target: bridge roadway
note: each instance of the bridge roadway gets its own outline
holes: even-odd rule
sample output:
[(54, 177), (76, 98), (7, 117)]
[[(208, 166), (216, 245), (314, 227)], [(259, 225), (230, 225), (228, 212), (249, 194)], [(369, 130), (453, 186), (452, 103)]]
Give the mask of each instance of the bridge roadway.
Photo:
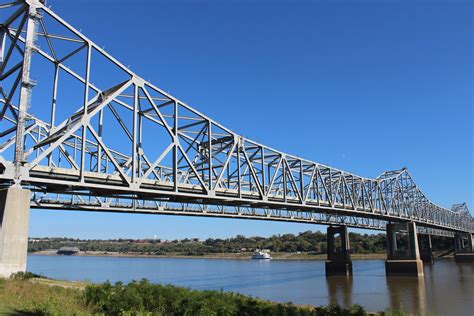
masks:
[[(64, 209), (242, 218), (339, 225), (383, 230), (391, 223), (412, 223), (418, 233), (452, 236), (458, 235), (471, 236), (474, 232), (474, 221), (465, 204), (456, 204), (449, 210), (430, 201), (416, 184), (406, 168), (384, 172), (373, 180), (273, 149), (235, 133), (173, 96), (138, 76), (69, 24), (38, 0), (18, 0), (0, 5), (0, 62), (0, 185), (6, 188), (22, 188), (32, 192), (28, 203), (33, 208)], [(10, 206), (7, 193), (3, 203)], [(22, 193), (11, 190), (12, 196)], [(36, 74), (39, 83), (31, 79)]]

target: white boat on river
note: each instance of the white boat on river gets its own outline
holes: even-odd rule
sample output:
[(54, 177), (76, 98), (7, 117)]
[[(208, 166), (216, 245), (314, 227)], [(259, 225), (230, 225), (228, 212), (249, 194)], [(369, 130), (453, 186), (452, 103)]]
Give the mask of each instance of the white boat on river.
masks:
[(258, 249), (254, 251), (251, 258), (254, 259), (272, 259), (272, 257), (270, 255), (268, 250), (258, 250)]

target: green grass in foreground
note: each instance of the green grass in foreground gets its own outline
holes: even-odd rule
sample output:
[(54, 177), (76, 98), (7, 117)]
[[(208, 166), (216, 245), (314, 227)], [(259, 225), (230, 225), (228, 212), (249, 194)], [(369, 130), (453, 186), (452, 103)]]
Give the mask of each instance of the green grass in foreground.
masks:
[(26, 314), (33, 315), (89, 315), (90, 311), (86, 306), (84, 299), (83, 291), (76, 288), (68, 288), (60, 286), (51, 286), (39, 282), (35, 282), (35, 279), (17, 279), (4, 280), (0, 279), (0, 314), (15, 315), (22, 315)]
[[(34, 278), (30, 275), (21, 275), (17, 278), (6, 280), (0, 280), (0, 314), (13, 315), (167, 315), (255, 315), (312, 315), (351, 316), (368, 315), (361, 306), (355, 305), (348, 310), (335, 305), (324, 307), (307, 307), (297, 306), (290, 303), (276, 303), (229, 292), (215, 291), (199, 291), (168, 285), (151, 284), (147, 280), (135, 281), (125, 285), (119, 282), (114, 285), (108, 283), (93, 285)], [(397, 313), (384, 314), (398, 316), (404, 313)]]

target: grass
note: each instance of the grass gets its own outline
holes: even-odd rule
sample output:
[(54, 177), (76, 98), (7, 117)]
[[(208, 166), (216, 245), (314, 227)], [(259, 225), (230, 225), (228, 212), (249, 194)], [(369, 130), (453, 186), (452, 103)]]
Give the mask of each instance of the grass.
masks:
[(65, 287), (64, 282), (48, 281), (40, 279), (11, 279), (7, 280), (0, 280), (0, 315), (89, 315), (90, 312), (86, 306), (83, 297), (83, 292), (80, 287), (72, 285)]

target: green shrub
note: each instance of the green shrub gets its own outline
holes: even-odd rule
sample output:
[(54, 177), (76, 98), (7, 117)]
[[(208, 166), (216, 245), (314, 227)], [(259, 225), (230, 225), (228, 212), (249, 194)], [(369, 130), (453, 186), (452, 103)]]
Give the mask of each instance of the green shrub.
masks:
[(325, 307), (310, 308), (297, 306), (291, 303), (275, 303), (255, 298), (229, 292), (217, 291), (199, 291), (168, 285), (151, 284), (145, 278), (140, 281), (134, 281), (126, 285), (118, 281), (113, 285), (108, 282), (100, 285), (89, 285), (85, 291), (85, 300), (88, 306), (92, 311), (109, 315), (131, 315), (149, 313), (160, 315), (237, 315), (241, 316), (260, 315), (304, 316), (309, 315), (357, 316), (366, 314), (361, 306), (355, 305), (349, 310), (336, 305)]
[(380, 315), (387, 316), (403, 316), (407, 315), (406, 313), (399, 309), (387, 309), (385, 312), (381, 312)]
[(46, 277), (30, 272), (24, 272), (20, 271), (22, 272), (17, 272), (11, 275), (10, 278), (16, 280), (23, 280), (35, 278), (46, 278)]

